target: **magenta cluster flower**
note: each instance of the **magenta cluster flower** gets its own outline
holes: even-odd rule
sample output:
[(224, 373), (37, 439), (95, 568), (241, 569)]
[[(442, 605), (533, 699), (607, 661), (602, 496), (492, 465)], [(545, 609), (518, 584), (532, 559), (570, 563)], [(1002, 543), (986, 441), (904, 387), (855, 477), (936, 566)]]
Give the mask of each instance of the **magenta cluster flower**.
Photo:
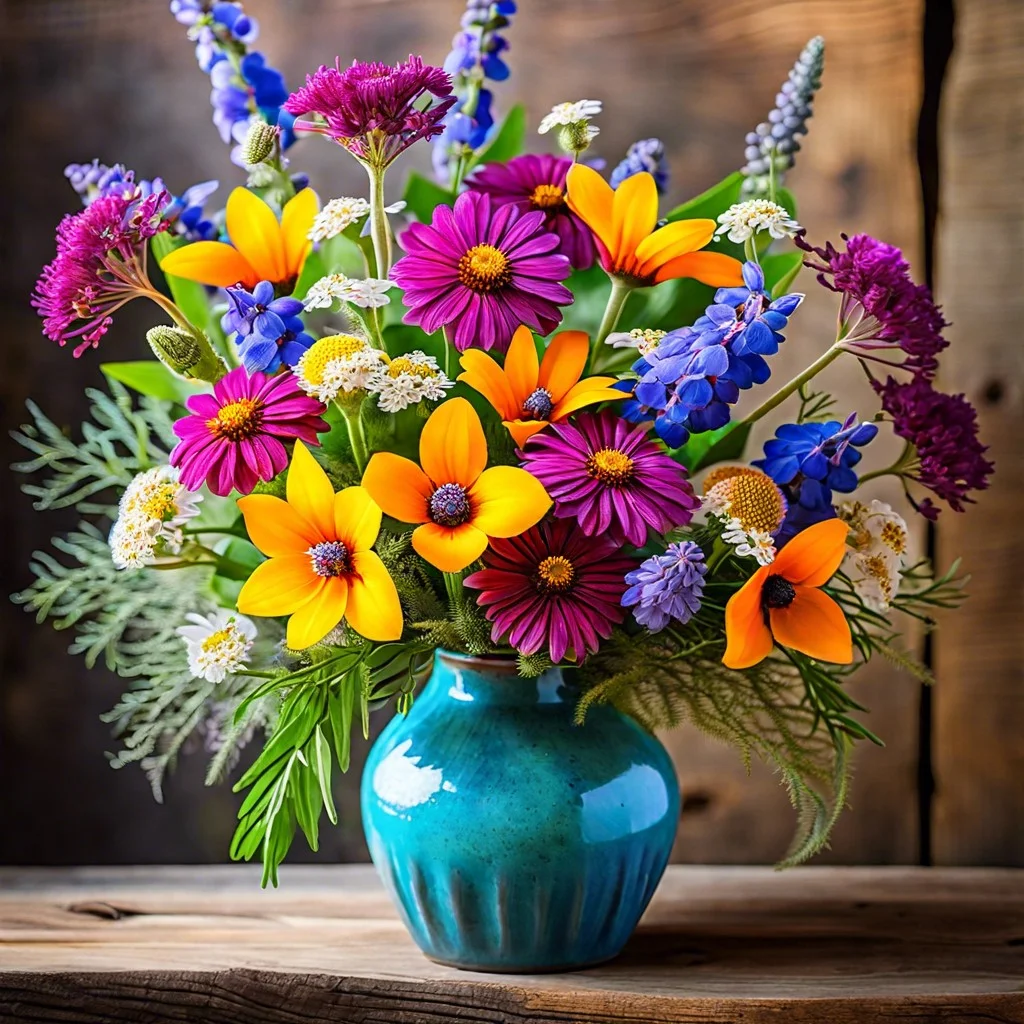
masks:
[(593, 264), (596, 254), (592, 232), (569, 208), (565, 200), (567, 172), (572, 165), (571, 158), (545, 154), (527, 154), (512, 159), (505, 163), (492, 163), (475, 172), (467, 183), (472, 190), (489, 194), (495, 207), (511, 203), (523, 212), (543, 211), (545, 230), (556, 233), (560, 240), (559, 251), (568, 257), (574, 269), (585, 269)]
[(555, 517), (576, 520), (584, 533), (592, 537), (606, 536), (620, 546), (626, 541), (638, 547), (645, 545), (649, 528), (662, 533), (689, 522), (700, 503), (686, 477), (686, 471), (649, 437), (647, 425), (634, 426), (610, 411), (577, 414), (574, 423), (560, 422), (531, 437), (520, 454), (525, 469), (539, 479), (553, 500)]
[(572, 272), (568, 257), (557, 252), (560, 236), (545, 230), (543, 211), (523, 213), (512, 203), (495, 208), (489, 196), (475, 191), (461, 194), (452, 207), (437, 205), (430, 225), (413, 223), (399, 239), (407, 254), (394, 265), (390, 276), (404, 289), (404, 302), (409, 308), (403, 322), (420, 326), (428, 335), (445, 327), (459, 352), (473, 346), (505, 352), (516, 329), (523, 324), (545, 336), (563, 319), (558, 306), (573, 302), (572, 293), (560, 283)]
[(325, 406), (303, 393), (294, 375), (288, 373), (271, 377), (259, 372), (248, 375), (244, 367), (237, 367), (214, 385), (214, 394), (193, 395), (185, 403), (191, 414), (174, 423), (174, 432), (181, 439), (171, 453), (169, 462), (180, 469), (180, 480), (189, 490), (197, 490), (205, 483), (214, 494), (224, 496), (234, 489), (243, 494), (249, 494), (259, 481), (269, 481), (287, 466), (289, 456), (281, 440), (298, 438), (311, 445), (319, 445), (317, 434), (329, 431), (329, 426), (321, 417)]
[(43, 334), (63, 346), (71, 339), (82, 338), (74, 350), (75, 358), (96, 345), (112, 324), (112, 314), (128, 301), (141, 296), (159, 297), (146, 275), (144, 249), (148, 239), (167, 229), (168, 223), (162, 216), (171, 199), (167, 191), (158, 191), (143, 197), (139, 192), (114, 194), (95, 200), (81, 212), (65, 216), (56, 230), (56, 258), (45, 266), (38, 280), (31, 302), (44, 319)]
[(319, 131), (337, 141), (360, 159), (378, 168), (385, 167), (417, 140), (430, 138), (443, 132), (442, 118), (455, 101), (450, 76), (443, 69), (425, 64), (420, 57), (410, 55), (409, 59), (392, 66), (381, 63), (355, 62), (343, 70), (337, 57), (335, 67), (321, 66), (315, 74), (307, 76), (306, 85), (292, 94), (284, 104), (284, 110), (293, 115), (317, 114), (325, 121), (324, 127), (307, 122), (296, 122), (296, 130)]

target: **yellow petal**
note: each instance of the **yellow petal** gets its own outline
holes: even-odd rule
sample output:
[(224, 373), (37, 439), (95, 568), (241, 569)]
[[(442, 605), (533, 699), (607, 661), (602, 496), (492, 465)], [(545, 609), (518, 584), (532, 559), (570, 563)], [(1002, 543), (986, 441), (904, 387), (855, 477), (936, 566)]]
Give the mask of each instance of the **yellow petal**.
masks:
[(567, 397), (554, 408), (551, 415), (552, 422), (558, 422), (564, 419), (572, 413), (587, 406), (601, 402), (618, 400), (628, 397), (627, 393), (617, 389), (597, 387), (578, 390), (574, 388)]
[(537, 353), (532, 333), (528, 327), (521, 326), (515, 331), (505, 358), (504, 371), (509, 383), (517, 406), (521, 407), (525, 400), (538, 388), (539, 367)]
[(329, 540), (336, 539), (334, 523), (334, 505), (335, 493), (326, 473), (301, 441), (296, 441), (287, 477), (286, 490), (288, 503), (320, 534), (318, 539)]
[(244, 187), (238, 187), (233, 190), (228, 199), (226, 207), (226, 228), (232, 243), (242, 254), (262, 279), (280, 283), (288, 278), (284, 244), (280, 226), (272, 209), (261, 199)]
[(790, 540), (778, 555), (772, 565), (773, 573), (781, 575), (794, 584), (816, 587), (823, 585), (835, 574), (845, 555), (845, 545), (849, 529), (843, 520), (833, 518), (813, 525), (803, 530)]
[(520, 411), (505, 373), (495, 360), (479, 349), (470, 349), (461, 355), (460, 363), (465, 371), (456, 378), (482, 394), (503, 419), (511, 419), (518, 415)]
[(510, 466), (497, 466), (484, 470), (469, 493), (473, 512), (472, 524), (490, 537), (506, 538), (518, 535), (537, 523), (551, 506), (552, 502), (540, 481), (525, 470)]
[(469, 402), (462, 398), (452, 398), (443, 402), (429, 417), (420, 437), (420, 464), (435, 487), (447, 483), (456, 483), (465, 488), (471, 487), (485, 468), (487, 461), (486, 440), (479, 417)]
[(589, 353), (589, 340), (586, 333), (578, 331), (563, 331), (553, 337), (541, 362), (539, 374), (539, 386), (545, 388), (551, 396), (553, 403), (557, 404), (579, 380), (584, 370)]
[(761, 605), (761, 596), (764, 581), (768, 573), (767, 567), (762, 567), (730, 598), (725, 610), (725, 623), (727, 646), (722, 660), (726, 667), (733, 669), (741, 669), (753, 666), (763, 660), (773, 649), (773, 637), (765, 623)]
[(345, 488), (334, 496), (334, 525), (337, 538), (343, 542), (350, 553), (365, 551), (373, 545), (379, 533), (383, 512), (365, 487), (353, 486)]
[(198, 241), (183, 246), (168, 254), (160, 263), (161, 270), (170, 275), (216, 287), (228, 287), (241, 283), (250, 289), (262, 279), (240, 252), (232, 246), (218, 241)]
[(502, 423), (509, 431), (513, 439), (519, 447), (525, 446), (526, 441), (547, 426), (549, 421), (528, 420), (507, 420)]
[(237, 602), (238, 610), (244, 614), (268, 617), (288, 615), (313, 598), (322, 587), (324, 579), (313, 572), (309, 556), (305, 554), (292, 554), (272, 558), (256, 567), (241, 589)]
[(282, 212), (281, 229), (285, 253), (285, 262), (286, 278), (299, 277), (306, 258), (312, 247), (308, 235), (319, 209), (319, 199), (315, 192), (307, 186), (285, 204)]
[(403, 626), (402, 610), (395, 585), (383, 563), (374, 551), (358, 551), (353, 556), (353, 573), (349, 578), (349, 588), (346, 618), (354, 630), (367, 639), (377, 641), (397, 640), (401, 637)]
[(627, 267), (634, 263), (638, 246), (656, 227), (658, 212), (658, 200), (657, 189), (652, 175), (646, 172), (640, 172), (624, 180), (614, 192), (613, 211), (613, 236), (614, 242), (613, 255), (617, 252), (616, 265)]
[(434, 489), (429, 480), (420, 467), (410, 460), (390, 452), (383, 452), (372, 455), (362, 478), (362, 485), (386, 515), (405, 523), (422, 523), (428, 521), (427, 503)]
[(675, 257), (701, 249), (711, 241), (717, 223), (711, 219), (691, 219), (672, 222), (658, 229), (644, 239), (636, 251), (637, 260), (641, 263), (641, 274), (646, 275), (653, 274), (659, 267)]
[(832, 663), (847, 664), (853, 660), (851, 629), (839, 605), (825, 593), (813, 587), (797, 585), (792, 603), (784, 608), (769, 609), (771, 629), (777, 642), (781, 645), (801, 652), (815, 659)]
[(678, 278), (692, 278), (713, 287), (723, 287), (738, 286), (743, 284), (740, 261), (721, 253), (700, 251), (676, 256), (660, 267), (655, 275), (655, 283)]
[(434, 523), (427, 523), (414, 530), (412, 536), (412, 546), (417, 553), (429, 563), (444, 572), (458, 572), (467, 567), (482, 555), (487, 546), (487, 536), (479, 529), (469, 523), (453, 528), (444, 527)]
[(614, 191), (599, 173), (591, 168), (581, 164), (575, 164), (568, 170), (566, 200), (571, 210), (577, 214), (597, 236), (609, 251), (613, 249), (614, 233), (612, 218)]
[(250, 540), (264, 554), (271, 557), (288, 555), (303, 552), (322, 539), (310, 523), (303, 519), (295, 509), (285, 501), (272, 495), (251, 495), (238, 499), (237, 504), (243, 516)]
[(342, 577), (325, 578), (321, 589), (291, 615), (287, 624), (286, 643), (292, 650), (302, 650), (320, 641), (340, 622), (346, 611), (349, 589), (347, 581)]

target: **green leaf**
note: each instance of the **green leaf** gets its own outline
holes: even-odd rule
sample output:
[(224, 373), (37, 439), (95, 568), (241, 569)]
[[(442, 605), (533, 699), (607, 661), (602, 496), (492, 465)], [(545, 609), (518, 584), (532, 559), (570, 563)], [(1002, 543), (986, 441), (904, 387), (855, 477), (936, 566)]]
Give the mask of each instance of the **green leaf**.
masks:
[(411, 171), (408, 177), (403, 197), (407, 204), (407, 208), (422, 222), (429, 223), (432, 219), (434, 209), (439, 205), (451, 205), (454, 201), (455, 195), (416, 171)]
[(337, 824), (338, 818), (331, 787), (332, 759), (330, 745), (321, 726), (319, 724), (314, 732), (313, 749), (313, 758), (311, 765), (320, 787), (322, 801), (332, 824)]
[(750, 425), (741, 421), (733, 421), (716, 430), (693, 435), (682, 448), (673, 453), (673, 457), (688, 469), (692, 475), (709, 466), (722, 462), (738, 460), (742, 457), (750, 431)]
[(791, 191), (785, 188), (778, 188), (776, 191), (776, 202), (785, 208), (791, 218), (796, 219), (797, 211), (797, 206), (795, 197)]
[(188, 397), (209, 391), (208, 387), (202, 384), (189, 382), (175, 374), (160, 361), (154, 359), (133, 361), (105, 363), (99, 367), (107, 378), (121, 383), (141, 394), (158, 399), (183, 404)]
[(305, 261), (292, 293), (296, 299), (305, 299), (310, 287), (326, 275), (327, 270), (319, 251), (311, 251)]
[(739, 201), (740, 190), (744, 177), (738, 170), (697, 196), (685, 202), (668, 213), (667, 217), (669, 221), (700, 218), (715, 219), (729, 207)]
[(802, 268), (804, 254), (800, 251), (794, 251), (765, 256), (760, 260), (765, 276), (766, 290), (774, 297), (779, 297), (788, 293), (791, 286)]
[[(199, 328), (206, 329), (211, 319), (210, 302), (206, 288), (198, 283), (164, 273), (164, 278), (175, 303), (190, 323)], [(158, 265), (170, 252), (190, 243), (179, 237), (173, 237), (167, 232), (163, 232), (151, 238), (151, 249)]]
[(516, 104), (509, 111), (490, 143), (469, 162), (469, 169), (490, 162), (505, 162), (521, 154), (525, 148), (527, 121), (525, 107), (521, 104)]

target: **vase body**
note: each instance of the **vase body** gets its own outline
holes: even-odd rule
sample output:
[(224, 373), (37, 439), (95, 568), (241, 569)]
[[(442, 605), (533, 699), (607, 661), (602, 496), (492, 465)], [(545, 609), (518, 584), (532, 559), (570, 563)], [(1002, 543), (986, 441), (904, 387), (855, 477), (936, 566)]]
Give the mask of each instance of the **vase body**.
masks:
[(572, 721), (578, 695), (554, 668), (533, 681), (518, 677), (514, 661), (465, 657), (438, 651), (432, 676), (407, 717), (395, 716), (370, 751), (362, 782), (362, 815), (370, 854), (415, 941), (432, 960), (471, 970), (526, 973), (577, 969), (615, 957), (629, 938), (664, 872), (676, 830), (680, 799), (673, 765), (661, 744), (630, 719), (608, 706), (592, 707), (582, 727)]

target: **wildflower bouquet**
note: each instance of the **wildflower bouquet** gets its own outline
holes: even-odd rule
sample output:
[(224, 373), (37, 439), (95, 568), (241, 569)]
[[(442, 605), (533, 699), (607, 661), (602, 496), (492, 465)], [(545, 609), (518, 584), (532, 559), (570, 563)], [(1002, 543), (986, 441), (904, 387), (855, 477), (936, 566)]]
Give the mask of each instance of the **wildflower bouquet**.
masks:
[[(100, 345), (121, 305), (142, 298), (157, 306), (146, 359), (103, 365), (110, 392), (90, 391), (94, 417), (72, 441), (39, 412), (18, 437), (33, 457), (17, 468), (49, 477), (26, 487), (41, 508), (78, 507), (84, 524), (33, 559), (37, 582), (16, 599), (78, 633), (72, 649), (119, 671), (129, 688), (110, 717), (124, 745), (114, 764), (141, 761), (159, 796), (161, 775), (195, 736), (213, 752), (210, 781), (222, 780), (249, 739), (264, 739), (235, 788), (246, 792), (231, 855), (261, 858), (272, 880), (298, 826), (315, 849), (322, 814), (334, 821), (331, 766), (348, 769), (352, 729), (367, 733), (371, 710), (409, 707), (437, 649), (517, 658), (522, 677), (569, 665), (581, 689), (579, 723), (595, 703), (611, 702), (651, 728), (687, 720), (778, 767), (801, 815), (790, 863), (818, 851), (844, 801), (850, 746), (872, 735), (847, 684), (853, 671), (879, 653), (925, 678), (928, 672), (899, 647), (895, 611), (932, 625), (934, 610), (958, 603), (961, 580), (910, 558), (904, 515), (857, 492), (869, 478), (898, 476), (912, 511), (934, 520), (941, 501), (958, 513), (990, 476), (970, 404), (935, 387), (945, 321), (896, 248), (863, 234), (814, 246), (798, 223), (795, 197), (784, 188), (821, 79), (824, 43), (812, 39), (795, 64), (768, 119), (747, 137), (746, 166), (688, 203), (659, 212), (669, 173), (659, 140), (638, 141), (606, 179), (594, 157), (599, 101), (560, 102), (538, 124), (559, 151), (525, 155), (528, 115), (517, 106), (496, 122), (491, 83), (503, 81), (512, 1), (471, 2), (443, 68), (414, 56), (393, 66), (358, 61), (321, 67), (294, 93), (253, 44), (259, 28), (238, 3), (171, 0), (213, 85), (214, 122), (244, 178), (212, 213), (213, 181), (182, 190), (97, 161), (66, 170), (85, 207), (59, 224), (56, 257), (42, 272), (34, 298), (47, 337), (82, 356)], [(804, 265), (835, 295), (838, 331), (788, 384), (772, 382), (772, 361), (805, 296), (793, 287)], [(366, 194), (324, 201), (293, 165), (302, 147), (324, 144), (366, 170)], [(873, 385), (878, 407), (859, 417), (813, 387), (814, 377), (834, 360), (858, 364)], [(412, 171), (397, 202), (393, 166), (409, 147), (430, 147), (437, 181)], [(892, 431), (906, 447), (894, 466), (861, 469), (878, 431)], [(747, 453), (753, 423), (779, 408), (788, 418), (761, 450)], [(742, 393), (757, 387), (765, 398), (738, 414)]]

